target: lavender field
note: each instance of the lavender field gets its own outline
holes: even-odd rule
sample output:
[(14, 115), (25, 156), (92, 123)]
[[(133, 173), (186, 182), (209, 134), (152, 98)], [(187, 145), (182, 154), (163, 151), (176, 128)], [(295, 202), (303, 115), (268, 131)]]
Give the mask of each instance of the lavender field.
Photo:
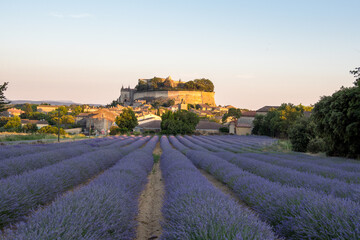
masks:
[(356, 160), (312, 156), (293, 152), (284, 153), (264, 151), (277, 141), (272, 138), (254, 136), (117, 136), (113, 137), (58, 144), (0, 146), (0, 239), (174, 239), (256, 239), (260, 240), (273, 239), (360, 239), (360, 164)]

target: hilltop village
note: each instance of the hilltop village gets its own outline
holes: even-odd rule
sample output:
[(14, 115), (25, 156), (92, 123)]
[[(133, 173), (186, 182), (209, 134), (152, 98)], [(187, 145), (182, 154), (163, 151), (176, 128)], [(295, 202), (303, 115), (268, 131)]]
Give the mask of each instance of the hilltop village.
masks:
[(181, 80), (175, 81), (170, 76), (166, 78), (155, 77), (150, 79), (139, 79), (135, 88), (126, 87), (122, 87), (120, 91), (120, 96), (109, 105), (97, 107), (85, 105), (69, 105), (71, 106), (42, 104), (38, 105), (32, 104), (22, 104), (14, 105), (6, 111), (2, 113), (2, 119), (9, 118), (18, 117), (22, 128), (29, 129), (34, 128), (38, 130), (44, 129), (45, 133), (57, 132), (51, 127), (56, 125), (57, 113), (60, 109), (64, 119), (62, 126), (67, 134), (86, 134), (105, 135), (109, 134), (112, 126), (115, 126), (115, 119), (122, 113), (124, 109), (131, 109), (135, 114), (139, 124), (133, 130), (141, 133), (152, 132), (159, 132), (161, 129), (161, 116), (168, 111), (175, 112), (179, 110), (185, 110), (194, 113), (199, 116), (200, 122), (197, 124), (195, 132), (201, 134), (219, 134), (222, 128), (227, 128), (230, 134), (246, 135), (251, 133), (253, 126), (253, 121), (256, 114), (265, 114), (272, 108), (277, 108), (277, 106), (266, 106), (255, 111), (242, 110), (240, 119), (228, 118), (223, 123), (222, 119), (224, 115), (228, 113), (229, 109), (236, 108), (230, 105), (222, 106), (215, 104), (213, 83), (207, 79), (196, 79), (192, 81), (182, 82)]

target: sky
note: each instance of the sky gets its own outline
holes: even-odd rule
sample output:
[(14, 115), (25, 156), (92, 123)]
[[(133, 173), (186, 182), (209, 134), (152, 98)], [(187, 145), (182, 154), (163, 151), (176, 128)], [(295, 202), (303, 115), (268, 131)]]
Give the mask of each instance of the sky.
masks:
[(360, 1), (308, 0), (298, 1), (276, 0), (250, 1), (150, 0), (117, 1), (67, 0), (37, 1), (0, 0), (0, 82), (10, 82), (4, 96), (11, 100), (70, 100), (80, 103), (95, 103), (106, 104), (119, 97), (121, 85), (135, 87), (139, 78), (165, 77), (170, 76), (175, 80), (189, 81), (198, 78), (208, 78), (215, 84), (215, 104), (233, 106), (255, 110), (265, 105), (279, 105), (283, 103), (290, 103), (307, 105), (314, 104), (324, 95), (330, 95), (342, 86), (350, 87), (355, 79), (348, 72), (360, 66)]

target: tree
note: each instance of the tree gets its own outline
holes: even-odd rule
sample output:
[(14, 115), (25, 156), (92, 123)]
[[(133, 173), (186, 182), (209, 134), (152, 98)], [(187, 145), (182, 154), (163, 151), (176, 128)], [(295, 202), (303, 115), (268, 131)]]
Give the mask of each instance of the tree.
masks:
[(201, 91), (209, 92), (213, 92), (214, 91), (214, 87), (213, 83), (208, 79), (203, 78), (199, 79), (195, 79), (194, 82), (196, 86), (197, 89)]
[(115, 121), (117, 125), (118, 125), (120, 129), (125, 129), (128, 131), (132, 131), (138, 124), (137, 118), (136, 118), (135, 114), (131, 108), (125, 108), (121, 114), (120, 115), (116, 117)]
[(72, 110), (71, 114), (74, 116), (76, 116), (83, 112), (83, 108), (80, 106), (74, 106), (70, 109)]
[(0, 128), (5, 126), (8, 121), (9, 121), (10, 117), (0, 117)]
[(26, 103), (24, 107), (25, 114), (27, 115), (33, 112), (33, 110), (32, 106), (28, 103)]
[(37, 131), (38, 129), (36, 125), (37, 124), (26, 123), (28, 124), (25, 124), (22, 128), (23, 132), (29, 133), (33, 133)]
[(110, 133), (108, 134), (112, 135), (116, 135), (120, 132), (120, 128), (117, 126), (111, 126), (110, 129)]
[[(57, 127), (48, 125), (49, 126), (45, 126), (39, 129), (38, 132), (41, 133), (56, 134), (58, 134), (59, 132), (58, 128)], [(60, 128), (60, 136), (61, 135), (65, 135), (66, 133), (63, 128)]]
[(355, 68), (356, 69), (350, 71), (351, 75), (352, 73), (356, 79), (355, 80), (354, 85), (359, 87), (360, 85), (360, 67), (359, 67)]
[(324, 139), (327, 147), (327, 154), (338, 156), (355, 157), (360, 157), (360, 94), (359, 77), (358, 72), (359, 68), (352, 72), (357, 79), (354, 83), (354, 87), (345, 88), (343, 87), (339, 90), (330, 96), (324, 96), (315, 104), (312, 116), (316, 125), (316, 131), (319, 137)]
[(289, 128), (288, 136), (292, 145), (292, 150), (295, 151), (302, 152), (306, 152), (307, 150), (308, 145), (311, 139), (315, 138), (314, 128), (314, 124), (311, 120), (310, 118), (303, 117), (298, 119), (297, 119), (293, 125)]
[(253, 134), (261, 135), (265, 135), (273, 137), (277, 137), (286, 138), (288, 135), (288, 131), (290, 127), (294, 124), (297, 119), (302, 117), (303, 115), (304, 108), (300, 106), (296, 106), (290, 103), (287, 104), (283, 103), (279, 108), (275, 109), (275, 108), (271, 109), (265, 116), (256, 116), (253, 123), (254, 127), (252, 131)]
[(21, 127), (21, 120), (19, 116), (15, 116), (11, 118), (10, 118), (6, 124), (5, 123), (4, 128), (10, 130), (14, 130), (16, 131), (20, 129)]
[(6, 105), (10, 103), (10, 101), (7, 101), (6, 96), (5, 98), (4, 93), (7, 89), (8, 82), (4, 82), (1, 86), (0, 84), (0, 112), (2, 112), (8, 109), (8, 107)]
[(227, 113), (224, 114), (222, 118), (222, 122), (224, 123), (229, 117), (232, 117), (237, 123), (237, 121), (241, 116), (241, 110), (239, 109), (234, 108), (230, 108)]
[(71, 115), (65, 115), (61, 117), (60, 120), (60, 124), (62, 124), (66, 126), (67, 125), (74, 124), (75, 122), (75, 118)]
[(174, 113), (171, 111), (166, 111), (162, 116), (161, 129), (163, 133), (168, 134), (190, 134), (194, 132), (196, 127), (199, 122), (199, 118), (195, 113), (189, 112), (185, 110), (181, 110)]

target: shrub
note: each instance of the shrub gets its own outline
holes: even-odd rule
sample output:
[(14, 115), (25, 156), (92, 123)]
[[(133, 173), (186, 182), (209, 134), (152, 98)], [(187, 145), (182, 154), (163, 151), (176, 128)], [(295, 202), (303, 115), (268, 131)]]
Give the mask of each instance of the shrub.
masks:
[(29, 133), (33, 133), (37, 131), (38, 129), (36, 125), (37, 124), (26, 123), (28, 124), (25, 124), (22, 128), (23, 132)]
[(313, 138), (314, 134), (313, 129), (313, 125), (312, 121), (308, 118), (303, 117), (297, 120), (296, 121), (290, 128), (288, 132), (288, 135), (292, 145), (292, 150), (295, 151), (302, 152), (306, 152), (309, 141)]
[(120, 128), (116, 126), (111, 126), (110, 129), (110, 135), (116, 135), (120, 132)]
[(218, 129), (220, 130), (219, 131), (223, 133), (229, 133), (229, 128), (227, 127), (222, 127)]
[[(45, 126), (38, 130), (39, 133), (57, 134), (58, 134), (58, 129), (57, 127), (48, 125), (49, 126)], [(64, 128), (60, 128), (60, 135), (64, 135), (67, 133), (62, 129)]]
[(325, 152), (326, 150), (326, 144), (324, 140), (325, 139), (319, 138), (315, 138), (310, 140), (307, 147), (307, 151), (311, 152), (312, 153)]

